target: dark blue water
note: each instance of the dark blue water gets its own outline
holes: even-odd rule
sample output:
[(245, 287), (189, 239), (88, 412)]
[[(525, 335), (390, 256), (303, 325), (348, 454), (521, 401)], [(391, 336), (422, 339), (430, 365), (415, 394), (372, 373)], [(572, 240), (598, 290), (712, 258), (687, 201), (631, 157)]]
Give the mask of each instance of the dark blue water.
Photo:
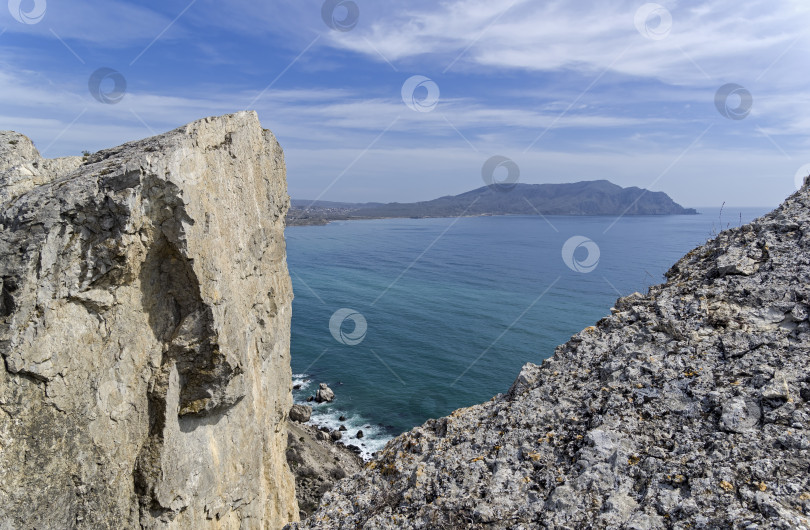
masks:
[[(662, 282), (664, 272), (681, 256), (723, 228), (750, 221), (769, 209), (724, 210), (702, 209), (703, 215), (626, 217), (618, 221), (612, 217), (537, 217), (507, 216), (452, 219), (406, 219), (338, 222), (316, 227), (291, 227), (286, 230), (289, 264), (295, 292), (292, 325), (292, 368), (301, 389), (293, 393), (299, 403), (314, 392), (318, 382), (327, 382), (338, 395), (334, 404), (315, 406), (313, 421), (335, 427), (342, 422), (349, 428), (349, 443), (363, 444), (367, 454), (376, 450), (391, 436), (460, 407), (482, 402), (509, 388), (524, 362), (539, 363), (574, 334), (605, 316), (617, 298)], [(355, 315), (329, 325), (334, 312), (345, 308)], [(568, 264), (563, 259), (563, 246), (576, 235), (567, 254)], [(353, 435), (361, 428), (367, 436), (358, 442)]]

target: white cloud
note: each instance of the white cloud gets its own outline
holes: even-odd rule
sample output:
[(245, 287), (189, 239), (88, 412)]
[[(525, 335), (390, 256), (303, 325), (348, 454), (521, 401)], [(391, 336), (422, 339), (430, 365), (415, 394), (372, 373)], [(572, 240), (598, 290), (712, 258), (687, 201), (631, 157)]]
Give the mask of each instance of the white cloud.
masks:
[[(108, 47), (122, 47), (141, 42), (145, 45), (167, 28), (174, 18), (138, 5), (118, 0), (72, 0), (68, 2), (48, 1), (45, 15), (39, 23), (30, 25), (22, 24), (13, 19), (4, 5), (0, 6), (0, 16), (7, 30), (11, 33), (21, 33), (52, 38), (54, 33), (66, 41), (82, 41), (93, 44), (103, 44)], [(183, 31), (181, 23), (173, 25), (171, 30), (163, 34), (162, 38), (171, 39), (186, 35)], [(175, 15), (181, 12), (181, 6)]]
[[(462, 69), (503, 68), (548, 71), (571, 69), (588, 72), (608, 69), (631, 76), (660, 79), (672, 84), (714, 84), (729, 77), (752, 80), (768, 69), (779, 71), (801, 64), (810, 43), (802, 38), (810, 21), (810, 5), (796, 1), (774, 3), (762, 0), (744, 2), (719, 0), (693, 7), (662, 0), (671, 10), (673, 22), (671, 33), (662, 40), (645, 39), (634, 27), (634, 16), (639, 2), (541, 2), (517, 1), (508, 11), (506, 5), (482, 0), (455, 0), (433, 5), (430, 9), (415, 9), (410, 6), (394, 8), (366, 27), (342, 34), (329, 33), (333, 45), (378, 59), (377, 50), (392, 61), (412, 58), (415, 64), (434, 67), (439, 60), (446, 66), (461, 55), (453, 69)], [(782, 64), (772, 64), (792, 45), (791, 51), (781, 58)], [(808, 73), (796, 73), (806, 81)]]
[[(414, 113), (401, 102), (396, 81), (356, 82), (351, 71), (307, 80), (300, 90), (271, 88), (251, 105), (262, 88), (215, 79), (174, 89), (143, 76), (118, 105), (103, 105), (91, 98), (81, 76), (50, 71), (46, 74), (9, 65), (28, 64), (18, 48), (5, 50), (0, 58), (0, 87), (5, 103), (0, 106), (0, 126), (29, 134), (49, 157), (103, 148), (168, 130), (202, 117), (256, 107), (265, 126), (274, 131), (286, 149), (291, 193), (298, 198), (314, 198), (362, 153), (361, 157), (325, 198), (337, 200), (419, 200), (478, 187), (481, 162), (496, 153), (518, 160), (526, 182), (548, 182), (607, 178), (619, 184), (646, 187), (711, 122), (717, 126), (655, 186), (686, 205), (776, 203), (788, 193), (797, 167), (806, 162), (795, 155), (809, 146), (810, 102), (805, 88), (810, 77), (804, 63), (810, 40), (802, 38), (810, 7), (788, 0), (773, 6), (757, 0), (741, 4), (720, 0), (695, 6), (661, 0), (672, 11), (673, 27), (666, 39), (652, 41), (638, 34), (632, 18), (640, 2), (588, 3), (519, 1), (504, 14), (505, 3), (464, 0), (361, 3), (361, 25), (347, 33), (329, 31), (320, 19), (319, 2), (228, 3), (200, 0), (166, 36), (198, 48), (209, 47), (211, 61), (228, 62), (228, 53), (188, 32), (209, 24), (223, 31), (246, 31), (259, 40), (262, 30), (291, 37), (284, 45), (299, 51), (320, 32), (321, 42), (363, 54), (389, 72), (378, 51), (399, 65), (403, 81), (411, 72), (429, 74), (443, 87), (442, 97), (433, 113)], [(172, 21), (165, 16), (115, 0), (99, 10), (98, 3), (82, 0), (62, 18), (59, 3), (33, 31), (46, 32), (51, 25), (65, 38), (114, 46), (145, 45)], [(725, 82), (740, 82), (754, 93), (754, 112), (742, 123), (725, 120), (713, 109), (714, 90)], [(344, 53), (317, 47), (295, 65), (296, 70), (334, 59), (336, 71), (352, 69)], [(487, 94), (487, 79), (503, 73), (517, 80), (514, 88)], [(458, 57), (450, 72), (469, 83), (469, 90), (439, 73)], [(527, 153), (526, 146), (549, 127), (551, 131)], [(140, 21), (125, 28), (118, 16)], [(14, 26), (10, 31), (31, 31), (34, 26)], [(369, 152), (363, 151), (387, 128)], [(594, 82), (586, 97), (577, 98)]]

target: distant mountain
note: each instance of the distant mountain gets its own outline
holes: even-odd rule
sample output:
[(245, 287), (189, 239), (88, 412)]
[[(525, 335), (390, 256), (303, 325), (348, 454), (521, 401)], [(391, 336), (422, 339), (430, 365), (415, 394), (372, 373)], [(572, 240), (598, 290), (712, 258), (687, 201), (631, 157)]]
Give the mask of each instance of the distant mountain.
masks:
[(485, 186), (459, 195), (442, 197), (432, 200), (413, 203), (348, 203), (296, 200), (292, 201), (292, 207), (287, 217), (288, 225), (323, 224), (332, 220), (388, 218), (408, 218), (498, 215), (671, 215), (697, 214), (694, 209), (684, 208), (675, 202), (665, 193), (651, 191), (636, 187), (623, 188), (606, 180), (598, 180), (564, 184), (518, 184), (508, 191), (501, 191)]

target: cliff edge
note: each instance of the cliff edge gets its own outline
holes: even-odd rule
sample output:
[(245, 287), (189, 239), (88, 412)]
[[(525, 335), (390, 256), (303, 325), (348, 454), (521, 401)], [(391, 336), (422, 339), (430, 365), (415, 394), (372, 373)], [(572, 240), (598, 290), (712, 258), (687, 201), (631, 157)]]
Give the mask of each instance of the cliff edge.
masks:
[(43, 160), (28, 138), (13, 132), (0, 133), (0, 396), (0, 528), (119, 529), (277, 528), (298, 516), (293, 479), (285, 460), (287, 412), (292, 404), (289, 341), (292, 289), (286, 265), (283, 219), (289, 206), (282, 149), (271, 132), (262, 129), (254, 112), (203, 119), (165, 134), (82, 157)]
[(618, 300), (610, 315), (573, 337), (540, 366), (527, 364), (507, 394), (427, 423), (395, 438), (361, 473), (342, 481), (322, 499), (319, 510), (294, 528), (491, 528), (625, 528), (638, 530), (660, 528), (810, 528), (810, 189), (807, 184), (773, 212), (747, 225), (727, 231), (686, 255), (668, 271), (666, 283)]

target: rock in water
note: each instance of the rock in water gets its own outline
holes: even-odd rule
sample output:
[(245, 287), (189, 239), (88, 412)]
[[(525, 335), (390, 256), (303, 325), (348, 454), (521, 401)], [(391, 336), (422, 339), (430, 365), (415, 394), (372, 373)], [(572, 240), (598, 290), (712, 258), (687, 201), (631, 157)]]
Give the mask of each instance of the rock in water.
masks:
[(315, 397), (315, 401), (319, 403), (327, 402), (331, 402), (334, 400), (335, 396), (334, 392), (328, 387), (326, 383), (320, 383), (319, 388), (317, 392)]
[(318, 511), (294, 528), (516, 528), (810, 528), (810, 294), (810, 191), (807, 184), (775, 211), (747, 225), (727, 231), (686, 255), (667, 272), (667, 283), (618, 300), (611, 315), (573, 337), (540, 366), (527, 364), (507, 394), (427, 423), (392, 440), (361, 473), (344, 480), (323, 498)]
[(84, 159), (43, 160), (26, 137), (8, 131), (0, 137), (0, 355), (0, 525), (4, 528), (277, 528), (298, 516), (293, 483), (285, 457), (285, 418), (292, 404), (289, 353), (291, 285), (286, 266), (283, 219), (288, 208), (283, 154), (273, 134), (262, 129), (254, 112), (201, 120), (162, 135), (99, 152)]
[(308, 406), (296, 404), (292, 406), (289, 415), (290, 419), (297, 422), (302, 423), (307, 422), (311, 418), (312, 408)]

